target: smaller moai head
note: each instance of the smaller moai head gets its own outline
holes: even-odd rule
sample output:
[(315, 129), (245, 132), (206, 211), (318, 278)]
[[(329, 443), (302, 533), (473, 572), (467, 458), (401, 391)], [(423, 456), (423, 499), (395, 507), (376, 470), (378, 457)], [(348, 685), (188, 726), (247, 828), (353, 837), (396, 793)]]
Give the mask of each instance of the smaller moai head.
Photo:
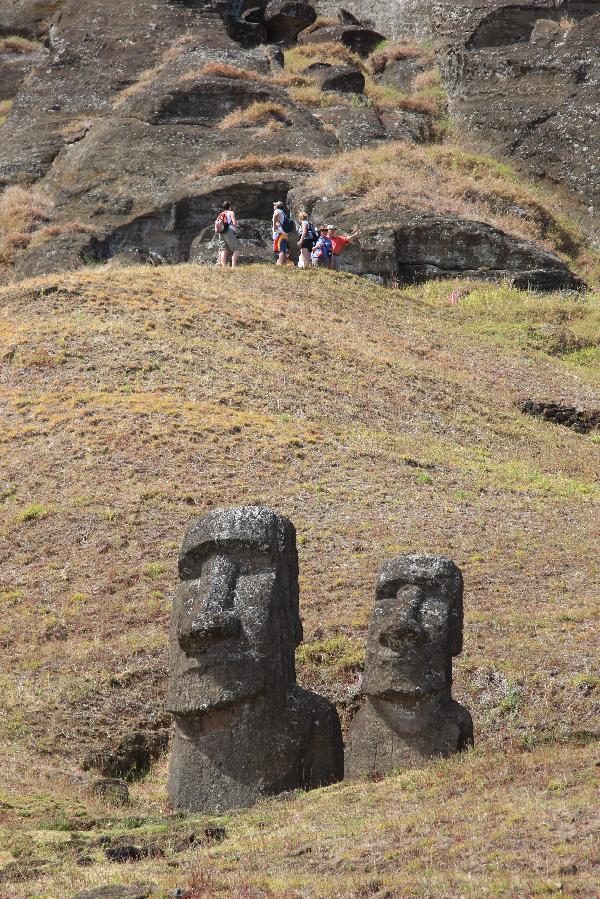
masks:
[(295, 530), (290, 520), (267, 508), (247, 506), (213, 511), (192, 523), (186, 534), (179, 557), (180, 584), (174, 599), (170, 646), (170, 673), (168, 707), (174, 714), (191, 715), (250, 699), (270, 689), (284, 688), (295, 681), (295, 647), (303, 640), (299, 610), (298, 569)]
[(363, 689), (366, 694), (386, 698), (412, 697), (416, 699), (450, 689), (452, 681), (452, 657), (462, 651), (463, 605), (463, 580), (459, 568), (451, 561), (443, 557), (418, 555), (406, 555), (384, 564), (378, 576), (374, 611), (369, 628)]

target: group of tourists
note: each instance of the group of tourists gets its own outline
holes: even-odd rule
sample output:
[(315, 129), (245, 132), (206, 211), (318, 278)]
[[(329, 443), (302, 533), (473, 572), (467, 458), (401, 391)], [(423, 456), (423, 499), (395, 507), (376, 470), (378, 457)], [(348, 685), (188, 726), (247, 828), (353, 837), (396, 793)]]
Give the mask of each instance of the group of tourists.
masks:
[[(299, 223), (297, 227), (288, 214), (282, 201), (275, 201), (272, 222), (273, 248), (276, 265), (293, 264), (290, 255), (290, 237), (296, 231), (299, 253), (298, 268), (322, 267), (336, 270), (340, 270), (340, 257), (346, 246), (360, 235), (358, 228), (349, 235), (338, 234), (336, 228), (329, 224), (315, 227), (306, 212), (301, 212), (298, 217)], [(241, 246), (237, 233), (238, 225), (235, 213), (229, 202), (225, 202), (215, 222), (215, 232), (219, 239), (219, 251), (218, 264), (225, 267), (231, 262), (231, 267), (237, 267)]]

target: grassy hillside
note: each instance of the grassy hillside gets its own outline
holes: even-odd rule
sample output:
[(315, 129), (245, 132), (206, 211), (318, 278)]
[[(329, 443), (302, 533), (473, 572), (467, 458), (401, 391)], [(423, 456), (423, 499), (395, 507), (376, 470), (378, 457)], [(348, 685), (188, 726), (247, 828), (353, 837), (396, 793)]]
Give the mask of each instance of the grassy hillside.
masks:
[[(597, 409), (600, 378), (600, 298), (532, 295), (478, 284), (458, 305), (450, 305), (448, 283), (396, 292), (344, 274), (254, 267), (228, 271), (185, 267), (77, 272), (0, 289), (1, 433), (0, 634), (4, 662), (0, 670), (0, 897), (64, 897), (90, 883), (154, 881), (162, 890), (187, 883), (196, 869), (196, 896), (292, 897), (597, 895), (598, 863), (594, 794), (598, 712), (598, 569), (600, 441), (521, 415), (515, 404), (532, 395)], [(80, 762), (88, 752), (162, 716), (168, 624), (177, 550), (188, 521), (211, 507), (266, 502), (292, 518), (298, 530), (305, 642), (298, 651), (299, 679), (333, 697), (347, 723), (358, 683), (376, 570), (383, 560), (408, 550), (448, 554), (465, 575), (465, 649), (455, 663), (456, 695), (474, 714), (477, 749), (467, 756), (374, 784), (344, 785), (304, 796), (283, 798), (226, 818), (228, 838), (220, 845), (189, 848), (188, 834), (203, 834), (205, 818), (170, 814), (165, 803), (166, 760), (132, 789), (133, 805), (119, 810), (92, 797)], [(158, 847), (164, 855), (125, 866), (106, 862), (106, 840)]]

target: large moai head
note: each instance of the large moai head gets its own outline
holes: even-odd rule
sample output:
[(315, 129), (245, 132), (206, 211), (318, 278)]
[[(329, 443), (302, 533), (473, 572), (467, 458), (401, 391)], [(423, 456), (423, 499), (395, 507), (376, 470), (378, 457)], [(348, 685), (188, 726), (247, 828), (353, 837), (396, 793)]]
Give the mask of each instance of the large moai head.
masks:
[(374, 611), (369, 627), (363, 691), (368, 695), (389, 699), (404, 697), (418, 699), (450, 689), (452, 681), (452, 657), (462, 651), (463, 603), (463, 580), (459, 568), (451, 561), (443, 557), (419, 555), (407, 555), (385, 563), (378, 576)]
[(192, 715), (251, 699), (269, 690), (282, 689), (295, 682), (295, 647), (303, 640), (299, 610), (298, 569), (295, 529), (289, 520), (268, 508), (247, 506), (237, 508), (212, 511), (192, 524), (186, 533), (179, 558), (180, 583), (174, 599), (170, 644), (170, 673), (168, 707), (173, 714)]

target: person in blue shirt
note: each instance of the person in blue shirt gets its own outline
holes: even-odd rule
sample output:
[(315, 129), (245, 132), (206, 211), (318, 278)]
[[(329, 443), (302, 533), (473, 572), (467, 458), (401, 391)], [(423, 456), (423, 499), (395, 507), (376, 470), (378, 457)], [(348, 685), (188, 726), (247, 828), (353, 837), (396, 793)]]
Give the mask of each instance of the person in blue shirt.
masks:
[(327, 227), (322, 225), (319, 229), (319, 237), (315, 244), (311, 254), (311, 262), (313, 266), (323, 267), (328, 268), (332, 268), (333, 250), (331, 241), (327, 236)]

